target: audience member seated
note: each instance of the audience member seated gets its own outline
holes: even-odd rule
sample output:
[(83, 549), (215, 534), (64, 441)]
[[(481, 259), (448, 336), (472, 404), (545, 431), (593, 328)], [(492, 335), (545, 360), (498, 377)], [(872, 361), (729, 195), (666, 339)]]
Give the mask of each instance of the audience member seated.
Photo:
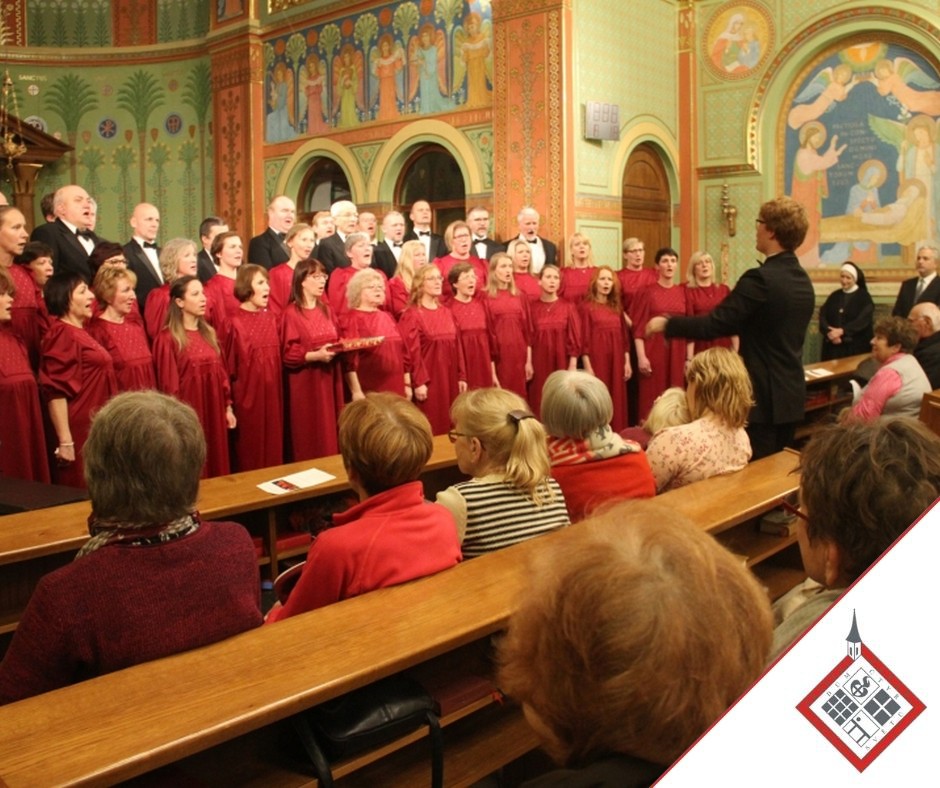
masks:
[(471, 390), (458, 395), (451, 408), (451, 419), (456, 427), (447, 434), (454, 446), (459, 470), (473, 478), (450, 487), (437, 494), (437, 501), (453, 512), (465, 558), (474, 557), (568, 525), (569, 519), (562, 490), (557, 481), (550, 476), (551, 467), (546, 446), (545, 431), (521, 397), (505, 389), (486, 388)]
[(649, 414), (641, 426), (627, 428), (621, 431), (620, 435), (626, 439), (636, 441), (645, 451), (651, 438), (663, 429), (688, 424), (691, 420), (685, 388), (675, 387), (669, 387), (654, 402)]
[(0, 703), (8, 703), (140, 663), (212, 643), (261, 624), (259, 573), (252, 540), (242, 526), (234, 523), (201, 522), (195, 509), (200, 473), (207, 449), (193, 409), (170, 397), (150, 391), (119, 394), (97, 412), (84, 451), (85, 476), (92, 504), (88, 541), (73, 562), (41, 578), (24, 613), (0, 669)]
[(753, 400), (752, 386), (745, 366), (739, 355), (727, 348), (713, 347), (694, 356), (687, 366), (687, 400), (692, 421), (687, 424), (662, 430), (651, 439), (647, 451), (658, 492), (674, 489), (705, 478), (742, 469), (751, 457), (750, 443), (744, 428)]
[(564, 541), (538, 552), (529, 575), (532, 579), (500, 645), (499, 687), (519, 703), (545, 749), (562, 769), (528, 782), (525, 786), (649, 786), (759, 677), (771, 640), (771, 616), (765, 591), (738, 559), (686, 519), (650, 502), (629, 502), (581, 523)]
[(637, 443), (625, 440), (611, 429), (609, 422), (613, 414), (613, 404), (609, 391), (602, 381), (586, 372), (558, 370), (549, 375), (543, 387), (541, 403), (541, 420), (548, 434), (548, 449), (554, 477), (561, 486), (572, 522), (581, 521), (601, 504), (624, 499), (653, 497), (657, 491), (646, 455)]
[(940, 388), (940, 307), (930, 302), (921, 302), (913, 307), (909, 315), (909, 319), (915, 327), (919, 338), (913, 352), (915, 358), (921, 366), (927, 376), (933, 390)]
[(839, 415), (842, 422), (853, 420), (869, 421), (882, 415), (918, 417), (924, 393), (931, 391), (931, 384), (913, 353), (918, 339), (917, 329), (907, 319), (899, 317), (882, 318), (875, 326), (872, 344), (872, 358), (881, 365), (864, 388), (858, 389), (858, 384), (853, 382), (855, 392), (854, 403)]
[(346, 406), (339, 418), (339, 446), (350, 484), (361, 502), (333, 518), (334, 526), (321, 533), (311, 546), (297, 582), (283, 606), (277, 604), (267, 616), (268, 623), (371, 591), (429, 575), (456, 565), (462, 559), (453, 516), (442, 506), (426, 501), (419, 475), (432, 454), (433, 444), (429, 421), (416, 407), (403, 398), (389, 393), (372, 393)]
[(831, 426), (817, 434), (802, 451), (800, 496), (803, 510), (797, 523), (797, 533), (803, 564), (809, 579), (780, 598), (774, 605), (776, 626), (771, 659), (776, 658), (823, 614), (844, 591), (940, 496), (940, 439), (916, 419), (893, 418)]

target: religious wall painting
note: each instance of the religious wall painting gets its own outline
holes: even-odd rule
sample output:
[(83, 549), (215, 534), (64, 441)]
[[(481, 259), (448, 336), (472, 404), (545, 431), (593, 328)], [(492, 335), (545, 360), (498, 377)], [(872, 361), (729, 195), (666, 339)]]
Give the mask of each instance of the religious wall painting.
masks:
[(216, 23), (229, 22), (244, 16), (247, 9), (247, 0), (215, 0)]
[(734, 0), (718, 8), (708, 25), (704, 38), (704, 59), (710, 71), (723, 79), (739, 79), (748, 77), (764, 64), (773, 46), (773, 23), (768, 11), (761, 3)]
[(811, 63), (788, 93), (781, 122), (784, 151), (783, 187), (806, 207), (811, 229), (797, 253), (805, 268), (837, 268), (848, 259), (863, 267), (909, 268), (920, 242), (937, 239), (940, 214), (940, 183), (938, 129), (940, 114), (940, 76), (936, 62), (904, 42), (870, 40), (842, 45), (828, 51)]
[(409, 115), (427, 115), (467, 108), (489, 107), (492, 103), (492, 26), (489, 0), (423, 0), (386, 6), (273, 38), (264, 43), (266, 107), (265, 142), (274, 143), (356, 127), (365, 123), (396, 120)]

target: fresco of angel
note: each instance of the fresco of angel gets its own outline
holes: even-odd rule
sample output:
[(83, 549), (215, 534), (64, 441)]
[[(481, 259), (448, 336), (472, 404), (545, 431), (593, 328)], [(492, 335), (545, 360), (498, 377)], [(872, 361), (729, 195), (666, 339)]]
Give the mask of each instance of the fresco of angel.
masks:
[(817, 119), (831, 108), (834, 103), (844, 101), (858, 82), (850, 66), (843, 63), (833, 67), (831, 66), (820, 70), (794, 100), (794, 105), (786, 118), (791, 129), (798, 129), (806, 123)]
[(940, 155), (937, 122), (927, 115), (918, 115), (905, 124), (869, 114), (869, 127), (880, 140), (893, 146), (898, 150), (897, 168), (900, 182), (916, 179), (925, 186), (925, 220), (919, 240), (937, 238), (938, 222), (940, 215), (940, 170), (937, 165)]
[(266, 117), (266, 131), (265, 136), (267, 142), (278, 142), (292, 139), (295, 135), (294, 100), (294, 78), (293, 71), (283, 62), (278, 62), (271, 73), (268, 100), (269, 111)]
[(404, 82), (405, 54), (402, 45), (389, 33), (385, 33), (379, 38), (377, 46), (373, 47), (370, 54), (370, 92), (375, 98), (372, 109), (378, 104), (378, 110), (375, 116), (377, 120), (386, 120), (395, 119), (399, 114), (398, 100), (403, 99), (405, 93)]
[(330, 115), (328, 101), (326, 62), (322, 60), (315, 54), (311, 54), (307, 59), (305, 65), (301, 70), (299, 83), (301, 106), (301, 116), (306, 112), (306, 133), (311, 134), (319, 134), (329, 132), (330, 126), (327, 120)]
[(924, 113), (935, 117), (940, 115), (940, 84), (919, 67), (914, 61), (905, 57), (898, 57), (893, 60), (883, 58), (875, 65), (874, 78), (879, 94), (886, 97), (893, 96), (902, 107), (902, 116), (909, 116), (915, 113)]
[(341, 128), (353, 127), (359, 123), (359, 111), (365, 109), (363, 90), (364, 65), (362, 53), (351, 44), (345, 44), (335, 58), (333, 67), (334, 97), (333, 115), (336, 119), (336, 127)]
[(471, 12), (464, 18), (464, 25), (456, 28), (454, 35), (455, 48), (454, 57), (454, 86), (455, 90), (461, 86), (465, 76), (467, 81), (465, 107), (489, 106), (491, 102), (491, 89), (488, 85), (493, 83), (492, 26), (489, 20), (483, 21), (481, 16), (475, 12)]
[(410, 103), (420, 92), (419, 113), (426, 114), (446, 111), (453, 108), (447, 84), (446, 66), (447, 48), (444, 32), (431, 24), (427, 23), (421, 27), (418, 35), (411, 38), (409, 45), (410, 82), (411, 88)]

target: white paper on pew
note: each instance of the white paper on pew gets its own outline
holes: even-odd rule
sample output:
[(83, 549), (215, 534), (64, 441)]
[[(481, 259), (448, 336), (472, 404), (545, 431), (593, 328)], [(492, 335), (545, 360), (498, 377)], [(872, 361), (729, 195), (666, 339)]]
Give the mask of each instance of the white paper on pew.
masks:
[(277, 479), (257, 484), (258, 488), (271, 494), (279, 495), (316, 486), (335, 479), (335, 476), (317, 469), (313, 468)]
[(834, 375), (833, 372), (822, 368), (816, 369), (808, 369), (804, 370), (806, 379), (816, 379)]

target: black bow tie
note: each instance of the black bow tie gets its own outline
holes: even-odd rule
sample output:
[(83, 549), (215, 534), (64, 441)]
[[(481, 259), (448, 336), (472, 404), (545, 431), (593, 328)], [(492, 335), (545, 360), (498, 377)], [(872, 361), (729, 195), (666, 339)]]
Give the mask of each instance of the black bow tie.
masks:
[(279, 240), (283, 242), (284, 241), (286, 237), (286, 233), (282, 232), (279, 232), (275, 231), (275, 234)]
[(402, 243), (400, 242), (392, 242), (392, 246), (396, 248), (400, 248), (402, 245)]
[(478, 237), (474, 238), (474, 243), (483, 243), (486, 241), (486, 237)]
[(538, 243), (538, 239), (537, 238), (535, 239), (525, 239), (531, 244), (536, 244)]
[(76, 229), (75, 231), (75, 235), (82, 238), (93, 239), (93, 234), (90, 230)]
[(157, 249), (157, 244), (154, 242), (148, 242), (144, 241), (143, 244), (143, 248), (146, 249), (150, 248), (153, 249)]
[(424, 236), (430, 236), (432, 232), (428, 231), (418, 231), (417, 234), (419, 237)]

